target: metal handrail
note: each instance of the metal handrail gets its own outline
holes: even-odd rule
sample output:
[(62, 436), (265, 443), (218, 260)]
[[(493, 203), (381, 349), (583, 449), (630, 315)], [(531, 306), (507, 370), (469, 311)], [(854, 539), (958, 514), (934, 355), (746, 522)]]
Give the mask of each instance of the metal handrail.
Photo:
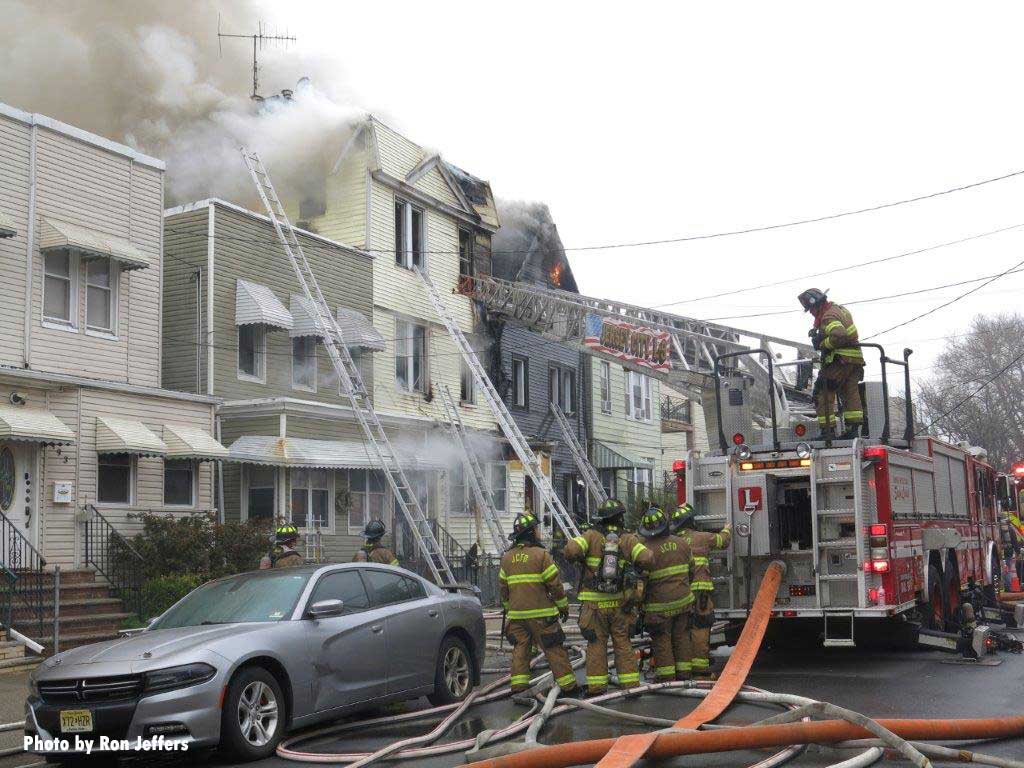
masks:
[(85, 561), (107, 579), (112, 589), (128, 608), (142, 618), (141, 590), (142, 582), (142, 571), (145, 561), (129, 542), (99, 511), (92, 503), (86, 503), (83, 509), (92, 516), (85, 521)]
[(5, 515), (0, 512), (0, 556), (7, 579), (10, 598), (9, 604), (3, 608), (7, 613), (7, 627), (11, 626), (15, 601), (30, 614), (29, 618), (24, 622), (18, 619), (17, 624), (24, 624), (36, 630), (36, 636), (41, 638), (43, 634), (44, 615), (43, 602), (43, 587), (45, 559), (16, 524)]

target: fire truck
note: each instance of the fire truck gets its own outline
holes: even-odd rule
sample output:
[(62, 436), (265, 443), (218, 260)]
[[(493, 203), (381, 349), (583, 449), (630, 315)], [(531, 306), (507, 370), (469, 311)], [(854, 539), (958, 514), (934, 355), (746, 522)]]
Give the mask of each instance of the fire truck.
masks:
[[(750, 406), (752, 381), (737, 370), (730, 370), (716, 358), (715, 410), (708, 424), (713, 451), (692, 450), (675, 465), (679, 499), (695, 506), (699, 528), (715, 531), (730, 523), (734, 534), (728, 549), (712, 554), (717, 618), (742, 622), (769, 562), (782, 559), (788, 567), (773, 610), (773, 621), (813, 620), (826, 646), (854, 646), (856, 632), (868, 622), (899, 617), (928, 630), (958, 632), (963, 600), (996, 606), (1002, 568), (1000, 508), (1013, 496), (1013, 480), (1000, 475), (987, 463), (984, 450), (915, 434), (909, 382), (909, 349), (901, 360), (892, 360), (880, 349), (884, 381), (865, 384), (865, 435), (852, 440), (833, 440), (820, 433), (816, 421), (809, 418), (785, 425), (754, 423)], [(889, 396), (886, 367), (895, 364), (905, 368), (903, 408), (897, 409)]]

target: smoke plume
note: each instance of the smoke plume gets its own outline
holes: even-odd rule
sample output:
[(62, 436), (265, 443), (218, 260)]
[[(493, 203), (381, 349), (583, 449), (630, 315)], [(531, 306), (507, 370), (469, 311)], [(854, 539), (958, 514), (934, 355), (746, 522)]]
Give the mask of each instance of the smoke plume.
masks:
[[(254, 193), (237, 151), (242, 145), (259, 152), (283, 195), (318, 196), (325, 169), (329, 169), (360, 112), (341, 95), (329, 92), (330, 76), (320, 70), (322, 63), (305, 60), (295, 43), (288, 52), (270, 47), (261, 52), (260, 92), (268, 97), (284, 88), (295, 89), (293, 100), (269, 99), (260, 107), (251, 98), (251, 41), (225, 40), (220, 54), (216, 35), (219, 23), (223, 31), (251, 33), (260, 18), (250, 0), (227, 3), (154, 0), (46, 0), (0, 0), (0, 15), (7, 33), (0, 49), (0, 101), (28, 111), (38, 112), (134, 147), (167, 162), (167, 205), (216, 195), (252, 205)], [(297, 85), (304, 74), (312, 79)]]

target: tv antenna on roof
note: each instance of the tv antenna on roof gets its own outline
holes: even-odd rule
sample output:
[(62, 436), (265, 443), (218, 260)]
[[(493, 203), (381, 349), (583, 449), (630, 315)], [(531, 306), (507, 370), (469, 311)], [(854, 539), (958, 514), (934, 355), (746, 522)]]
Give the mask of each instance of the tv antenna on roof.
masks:
[(263, 23), (258, 21), (257, 32), (250, 34), (222, 33), (220, 25), (220, 15), (218, 15), (218, 44), (220, 53), (222, 54), (221, 39), (228, 38), (248, 39), (252, 41), (253, 51), (253, 61), (252, 65), (253, 81), (251, 98), (256, 101), (262, 101), (263, 97), (258, 94), (259, 80), (258, 52), (269, 42), (282, 42), (286, 45), (290, 42), (297, 41), (296, 37), (288, 35), (272, 34), (265, 33)]

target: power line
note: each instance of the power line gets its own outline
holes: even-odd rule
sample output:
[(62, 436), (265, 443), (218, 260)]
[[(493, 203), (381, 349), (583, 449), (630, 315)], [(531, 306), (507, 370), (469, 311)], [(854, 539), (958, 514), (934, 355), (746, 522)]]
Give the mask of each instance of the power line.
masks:
[(913, 256), (991, 236), (1024, 227), (1024, 223), (1017, 224), (914, 250), (868, 261), (851, 264), (836, 268), (792, 278), (717, 293), (653, 306), (650, 308), (660, 308), (730, 296), (756, 290), (775, 287), (801, 281), (889, 262)]

